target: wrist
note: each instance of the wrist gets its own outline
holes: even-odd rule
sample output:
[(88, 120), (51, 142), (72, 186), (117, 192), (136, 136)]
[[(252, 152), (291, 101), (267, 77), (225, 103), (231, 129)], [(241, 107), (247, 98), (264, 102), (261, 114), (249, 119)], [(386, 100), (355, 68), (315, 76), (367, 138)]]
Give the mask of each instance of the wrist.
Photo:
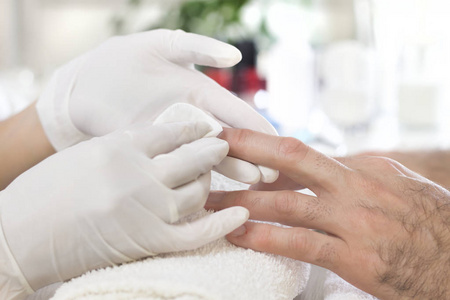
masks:
[(46, 135), (41, 125), (35, 107), (34, 103), (21, 112), (0, 124), (0, 160), (2, 167), (0, 170), (0, 190), (4, 188), (18, 176), (41, 161), (55, 152)]

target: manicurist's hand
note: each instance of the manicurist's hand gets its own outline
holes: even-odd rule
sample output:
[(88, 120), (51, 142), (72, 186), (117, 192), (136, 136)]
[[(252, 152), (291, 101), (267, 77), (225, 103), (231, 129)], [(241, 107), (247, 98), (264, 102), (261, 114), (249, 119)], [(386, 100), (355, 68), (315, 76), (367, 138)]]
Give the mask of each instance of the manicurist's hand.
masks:
[(235, 208), (207, 216), (188, 223), (174, 223), (187, 215), (202, 209), (206, 201), (210, 186), (210, 170), (227, 155), (228, 147), (226, 142), (215, 137), (203, 138), (212, 129), (207, 123), (174, 123), (159, 125), (145, 123), (135, 125), (74, 146), (53, 155), (21, 175), (0, 193), (0, 298), (18, 300), (46, 285), (67, 280), (90, 270), (167, 252), (194, 249), (229, 233), (247, 220), (249, 212), (244, 208)]
[[(277, 134), (270, 123), (243, 101), (194, 68), (194, 64), (221, 68), (233, 66), (241, 60), (241, 53), (235, 47), (217, 40), (179, 30), (175, 31), (160, 29), (131, 35), (112, 38), (57, 70), (38, 101), (37, 108), (44, 129), (51, 143), (58, 151), (81, 141), (106, 134), (136, 122), (154, 120), (168, 107), (177, 102), (189, 103), (205, 111), (225, 126), (239, 128), (246, 128), (271, 134)], [(257, 168), (253, 165), (227, 157), (217, 169), (225, 175), (235, 179), (249, 183), (274, 181), (279, 173), (265, 168)]]
[[(250, 209), (250, 219), (270, 221), (292, 226), (292, 228), (283, 228), (261, 223), (249, 222), (226, 237), (233, 243), (246, 248), (278, 254), (315, 264), (330, 269), (352, 284), (382, 299), (450, 299), (450, 192), (411, 171), (393, 160), (377, 157), (362, 157), (348, 158), (338, 161), (322, 154), (292, 138), (275, 137), (246, 130), (227, 129), (221, 137), (230, 143), (230, 155), (259, 164), (278, 169), (293, 181), (312, 190), (316, 196), (311, 196), (292, 191), (251, 191), (217, 192), (211, 194), (206, 207), (218, 210), (237, 205)], [(319, 233), (308, 229), (318, 229), (326, 234)]]

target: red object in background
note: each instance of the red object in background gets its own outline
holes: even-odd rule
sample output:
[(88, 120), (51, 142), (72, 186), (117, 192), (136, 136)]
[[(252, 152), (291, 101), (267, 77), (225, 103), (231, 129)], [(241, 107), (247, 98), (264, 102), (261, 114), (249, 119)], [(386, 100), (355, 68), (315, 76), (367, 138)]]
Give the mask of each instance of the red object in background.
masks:
[(241, 69), (234, 73), (233, 82), (233, 90), (237, 95), (244, 94), (255, 94), (258, 90), (265, 89), (266, 85), (266, 80), (260, 79), (258, 75), (255, 67), (246, 67)]
[(220, 85), (225, 88), (229, 90), (231, 90), (232, 80), (232, 73), (230, 69), (225, 69), (213, 68), (209, 67), (204, 70), (204, 73), (209, 77), (214, 80)]
[(233, 92), (239, 97), (254, 107), (254, 95), (260, 90), (264, 90), (266, 87), (266, 81), (260, 78), (259, 77), (256, 70), (256, 59), (257, 53), (255, 45), (253, 41), (241, 41), (235, 45), (242, 52), (242, 61), (231, 69), (224, 69), (207, 67), (203, 69), (203, 72), (223, 87)]

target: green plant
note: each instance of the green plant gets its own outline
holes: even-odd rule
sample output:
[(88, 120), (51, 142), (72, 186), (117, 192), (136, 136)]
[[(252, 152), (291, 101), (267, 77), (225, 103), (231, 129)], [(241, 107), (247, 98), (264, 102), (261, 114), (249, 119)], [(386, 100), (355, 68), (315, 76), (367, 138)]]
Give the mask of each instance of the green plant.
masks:
[[(213, 37), (231, 43), (246, 39), (255, 39), (260, 49), (270, 45), (273, 39), (266, 25), (265, 10), (272, 2), (279, 1), (291, 2), (305, 6), (310, 6), (313, 0), (260, 0), (256, 1), (252, 0), (188, 0), (182, 2), (169, 11), (155, 24), (148, 26), (142, 30), (149, 30), (157, 28), (180, 29), (191, 32)], [(256, 28), (248, 28), (241, 18), (243, 9), (248, 5), (256, 2), (260, 5), (262, 18)], [(116, 33), (122, 33), (122, 28), (125, 23), (124, 16), (113, 18), (113, 23)], [(143, 4), (144, 0), (128, 0), (128, 8), (137, 9)]]

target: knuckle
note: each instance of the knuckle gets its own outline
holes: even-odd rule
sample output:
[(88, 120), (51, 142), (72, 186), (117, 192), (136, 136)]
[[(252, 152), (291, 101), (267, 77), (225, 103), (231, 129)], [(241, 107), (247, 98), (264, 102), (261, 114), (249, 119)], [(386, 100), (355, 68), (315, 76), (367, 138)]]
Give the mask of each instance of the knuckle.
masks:
[(259, 205), (261, 201), (261, 198), (251, 196), (254, 194), (250, 191), (238, 191), (240, 192), (235, 192), (234, 205), (244, 207), (250, 210), (256, 209)]
[(329, 243), (326, 243), (321, 246), (314, 258), (314, 261), (321, 265), (326, 267), (330, 267), (334, 265), (335, 262), (338, 257), (338, 255), (337, 251), (335, 247)]
[(306, 201), (305, 200), (304, 207), (304, 212), (303, 214), (305, 219), (308, 220), (312, 221), (318, 219), (322, 220), (327, 218), (331, 215), (333, 211), (333, 207), (329, 204), (318, 198), (313, 198)]
[(291, 234), (288, 239), (287, 244), (288, 251), (290, 251), (294, 253), (298, 252), (299, 249), (308, 249), (308, 241), (304, 232), (300, 231), (296, 231)]
[(308, 147), (303, 143), (295, 138), (287, 137), (288, 138), (284, 138), (280, 139), (280, 141), (276, 150), (276, 155), (280, 157), (282, 159), (289, 160), (293, 160), (302, 154), (306, 155), (307, 150), (308, 152)]
[(399, 163), (394, 160), (390, 158), (384, 157), (372, 157), (368, 158), (369, 162), (369, 166), (370, 165), (377, 169), (382, 171), (387, 172), (397, 171), (399, 167)]
[(278, 193), (274, 200), (274, 208), (275, 212), (279, 215), (286, 216), (290, 216), (294, 215), (297, 211), (297, 201), (296, 194), (293, 193), (295, 192), (287, 191), (283, 191)]

